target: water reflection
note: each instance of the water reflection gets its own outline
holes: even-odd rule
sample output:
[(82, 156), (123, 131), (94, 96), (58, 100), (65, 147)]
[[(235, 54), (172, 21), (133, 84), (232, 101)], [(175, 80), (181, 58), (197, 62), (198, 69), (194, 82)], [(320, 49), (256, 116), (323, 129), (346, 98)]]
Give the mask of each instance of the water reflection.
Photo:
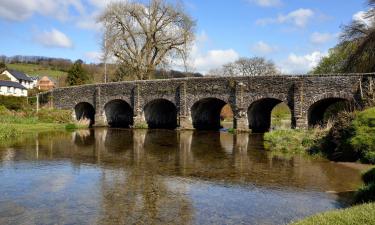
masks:
[(211, 132), (104, 129), (92, 129), (69, 133), (63, 132), (35, 134), (9, 147), (0, 148), (0, 178), (2, 182), (0, 189), (2, 196), (0, 200), (0, 224), (44, 224), (240, 224), (280, 224), (321, 211), (344, 206), (338, 196), (327, 194), (326, 191), (345, 192), (356, 189), (360, 184), (360, 173), (357, 169), (319, 159), (309, 159), (301, 157), (284, 158), (272, 155), (264, 150), (262, 136), (244, 134), (232, 135), (227, 133)]

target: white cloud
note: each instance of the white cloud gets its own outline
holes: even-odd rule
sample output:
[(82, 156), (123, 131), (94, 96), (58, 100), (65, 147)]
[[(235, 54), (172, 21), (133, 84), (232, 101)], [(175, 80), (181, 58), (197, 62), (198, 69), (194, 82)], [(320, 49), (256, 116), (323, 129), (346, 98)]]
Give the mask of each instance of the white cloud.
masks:
[(304, 55), (297, 55), (293, 53), (289, 54), (287, 60), (284, 60), (279, 63), (278, 62), (278, 66), (282, 72), (282, 73), (287, 74), (304, 74), (310, 71), (315, 67), (316, 67), (322, 58), (327, 55), (327, 53), (323, 53), (319, 51), (315, 51), (311, 53)]
[(212, 69), (218, 68), (223, 65), (227, 63), (232, 62), (238, 59), (239, 55), (235, 50), (231, 49), (226, 49), (228, 50), (209, 50), (208, 52), (204, 53), (198, 53), (197, 56), (193, 57), (192, 65), (198, 72), (205, 73)]
[(315, 14), (311, 9), (304, 9), (303, 8), (293, 11), (286, 15), (282, 15), (282, 14), (275, 18), (266, 18), (257, 20), (256, 23), (258, 25), (263, 25), (274, 24), (291, 24), (298, 27), (305, 27)]
[(64, 21), (71, 18), (70, 12), (72, 8), (80, 14), (84, 12), (84, 8), (80, 0), (56, 0), (52, 1), (38, 0), (2, 0), (0, 6), (0, 17), (5, 18), (3, 19), (14, 21), (23, 21), (28, 19), (37, 13), (38, 14), (55, 18), (59, 20)]
[(262, 41), (259, 41), (251, 47), (252, 51), (257, 54), (262, 55), (267, 55), (276, 52), (278, 49), (278, 47), (274, 46), (272, 46)]
[(72, 48), (73, 46), (73, 44), (71, 40), (65, 34), (60, 31), (56, 29), (52, 29), (51, 31), (44, 31), (40, 33), (34, 35), (34, 40), (38, 43), (46, 47), (66, 48)]
[(357, 13), (353, 15), (353, 20), (360, 22), (368, 26), (372, 26), (370, 25), (374, 22), (374, 18), (366, 18), (366, 12), (364, 11), (361, 11), (357, 12)]
[(248, 0), (252, 3), (254, 3), (262, 7), (274, 7), (282, 5), (282, 1), (280, 0)]
[(331, 41), (336, 39), (338, 36), (338, 34), (326, 33), (322, 33), (316, 32), (311, 35), (310, 40), (313, 44), (324, 44)]
[(95, 51), (89, 51), (91, 52), (86, 52), (84, 55), (85, 61), (87, 61), (91, 63), (99, 63), (101, 62), (103, 57), (103, 53)]

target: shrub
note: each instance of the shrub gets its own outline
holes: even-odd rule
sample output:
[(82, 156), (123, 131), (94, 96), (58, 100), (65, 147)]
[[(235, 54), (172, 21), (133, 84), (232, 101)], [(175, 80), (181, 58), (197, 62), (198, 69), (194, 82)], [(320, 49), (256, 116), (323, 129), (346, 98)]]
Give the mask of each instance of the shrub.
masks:
[(350, 138), (354, 136), (355, 131), (352, 125), (352, 121), (353, 121), (355, 117), (354, 113), (340, 112), (336, 118), (332, 127), (326, 136), (322, 139), (321, 144), (319, 148), (330, 160), (339, 161), (357, 161), (360, 157), (360, 152), (354, 151), (350, 143)]
[(27, 98), (25, 97), (6, 96), (0, 96), (0, 105), (2, 105), (6, 107), (7, 109), (12, 110), (20, 110), (25, 108), (27, 104)]
[(369, 163), (375, 163), (375, 107), (366, 110), (362, 112), (356, 113), (356, 117), (352, 123), (353, 129), (355, 130), (354, 134), (349, 141), (354, 151), (360, 153), (360, 158), (362, 162)]
[(374, 168), (370, 170), (369, 170), (362, 175), (362, 180), (363, 180), (365, 184), (375, 183), (375, 168)]
[(375, 182), (368, 184), (359, 189), (355, 194), (355, 202), (357, 203), (361, 203), (374, 202), (375, 200)]

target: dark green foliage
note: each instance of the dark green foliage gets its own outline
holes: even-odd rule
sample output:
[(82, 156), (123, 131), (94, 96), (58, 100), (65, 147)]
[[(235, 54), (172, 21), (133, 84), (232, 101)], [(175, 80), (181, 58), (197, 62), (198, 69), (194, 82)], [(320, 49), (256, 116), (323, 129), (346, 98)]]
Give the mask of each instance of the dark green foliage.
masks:
[(313, 69), (312, 74), (328, 74), (341, 73), (345, 72), (344, 70), (345, 62), (349, 56), (351, 54), (355, 51), (356, 47), (356, 43), (350, 42), (346, 42), (340, 44), (329, 50), (329, 55), (325, 57), (323, 57), (319, 63), (319, 65)]
[(360, 153), (353, 150), (349, 140), (353, 137), (355, 131), (352, 126), (352, 122), (354, 118), (354, 114), (346, 112), (341, 112), (343, 113), (339, 113), (333, 126), (326, 136), (322, 140), (318, 148), (331, 160), (338, 161), (357, 161), (360, 157)]
[(361, 160), (362, 162), (375, 164), (375, 107), (366, 110), (362, 112), (357, 113), (355, 119), (352, 124), (355, 131), (355, 133), (351, 139), (350, 138), (350, 143), (353, 148), (354, 152), (361, 152)]
[(324, 137), (321, 143), (318, 147), (330, 160), (339, 161), (355, 161), (359, 160), (365, 163), (370, 163), (375, 164), (375, 108), (371, 108), (364, 111), (353, 113), (343, 112), (338, 114), (332, 128), (328, 133), (326, 137)]
[(83, 61), (81, 60), (77, 60), (71, 67), (68, 72), (68, 75), (66, 81), (67, 85), (71, 86), (76, 85), (82, 85), (86, 83), (89, 79), (87, 71), (82, 67)]
[(0, 96), (0, 105), (2, 105), (6, 107), (7, 109), (12, 110), (20, 110), (26, 107), (27, 105), (27, 98), (25, 97), (6, 96)]
[(362, 180), (363, 180), (365, 184), (375, 183), (375, 168), (374, 168), (372, 169), (371, 169), (363, 174), (362, 176)]
[(355, 195), (355, 202), (358, 203), (363, 203), (374, 202), (375, 200), (375, 182), (368, 185), (364, 186), (357, 191)]

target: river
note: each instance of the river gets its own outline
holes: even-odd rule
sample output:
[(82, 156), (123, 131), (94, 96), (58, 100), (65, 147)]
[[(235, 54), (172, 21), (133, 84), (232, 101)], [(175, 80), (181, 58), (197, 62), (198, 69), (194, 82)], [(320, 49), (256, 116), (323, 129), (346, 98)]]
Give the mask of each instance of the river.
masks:
[(324, 159), (302, 156), (284, 157), (264, 150), (262, 135), (241, 134), (237, 135), (220, 132), (205, 132), (153, 130), (90, 129), (73, 132), (54, 132), (30, 134), (9, 146), (0, 147), (0, 224), (109, 224), (276, 224), (285, 224), (316, 213), (347, 206), (351, 193), (361, 185), (360, 170), (356, 165), (332, 163)]

